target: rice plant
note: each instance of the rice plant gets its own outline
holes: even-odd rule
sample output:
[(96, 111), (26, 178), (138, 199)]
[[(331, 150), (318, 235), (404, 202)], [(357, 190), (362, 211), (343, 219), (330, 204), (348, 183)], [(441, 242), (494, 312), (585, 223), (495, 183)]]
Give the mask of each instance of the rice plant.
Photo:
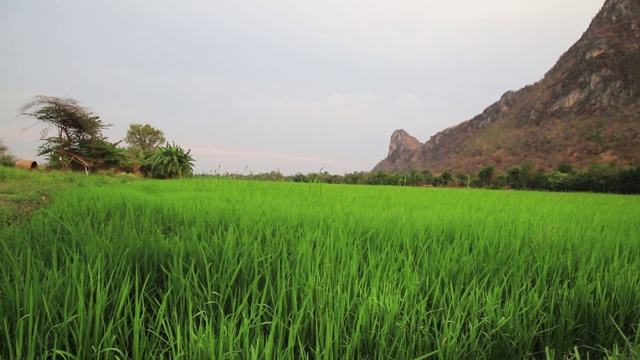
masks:
[(226, 359), (632, 359), (640, 356), (640, 220), (640, 198), (631, 196), (383, 187), (185, 179), (173, 181), (152, 181), (77, 188), (58, 195), (27, 222), (0, 231), (0, 359)]

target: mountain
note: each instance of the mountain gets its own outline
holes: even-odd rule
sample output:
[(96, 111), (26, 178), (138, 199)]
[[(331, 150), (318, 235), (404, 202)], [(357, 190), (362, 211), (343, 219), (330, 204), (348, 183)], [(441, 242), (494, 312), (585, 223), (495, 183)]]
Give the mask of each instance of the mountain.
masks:
[(516, 91), (510, 91), (475, 117), (438, 133), (422, 144), (403, 130), (397, 130), (392, 134), (388, 156), (374, 167), (373, 171), (404, 172), (413, 169), (428, 169), (436, 173), (444, 171), (470, 173), (492, 164), (500, 170), (530, 162), (541, 168), (550, 169), (567, 162), (577, 168), (585, 168), (594, 163), (615, 163), (621, 166), (640, 165), (640, 0), (606, 0), (602, 8), (583, 35), (538, 82)]

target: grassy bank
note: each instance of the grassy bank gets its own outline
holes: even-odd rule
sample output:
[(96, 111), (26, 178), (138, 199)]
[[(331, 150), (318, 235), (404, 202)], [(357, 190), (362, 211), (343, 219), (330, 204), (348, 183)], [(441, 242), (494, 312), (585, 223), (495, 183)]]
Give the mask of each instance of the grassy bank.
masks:
[(115, 176), (87, 175), (83, 173), (53, 171), (49, 172), (39, 171), (29, 171), (22, 169), (0, 166), (0, 228), (19, 223), (28, 218), (32, 212), (51, 201), (51, 197), (66, 189), (75, 187), (98, 186), (116, 183), (133, 181), (137, 179), (133, 176), (126, 174)]
[(631, 359), (640, 355), (640, 258), (640, 198), (608, 195), (378, 187), (192, 179), (177, 181), (157, 181), (78, 187), (57, 195), (50, 205), (35, 213), (32, 219), (2, 232), (0, 275), (0, 358), (119, 359), (179, 358), (402, 359), (533, 359), (574, 357)]

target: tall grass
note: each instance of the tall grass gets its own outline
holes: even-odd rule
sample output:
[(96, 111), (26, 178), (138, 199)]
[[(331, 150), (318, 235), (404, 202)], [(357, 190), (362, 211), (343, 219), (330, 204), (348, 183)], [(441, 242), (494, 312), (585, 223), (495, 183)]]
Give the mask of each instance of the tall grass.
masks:
[(640, 354), (640, 198), (608, 195), (344, 186), (192, 179), (179, 181), (145, 182), (75, 189), (58, 196), (52, 205), (36, 213), (30, 221), (2, 231), (0, 275), (0, 358), (11, 359), (176, 359), (450, 359), (637, 358)]
[(122, 174), (115, 177), (109, 176), (88, 176), (83, 173), (56, 171), (47, 172), (41, 171), (29, 171), (22, 169), (0, 166), (0, 229), (23, 221), (32, 212), (44, 204), (48, 203), (52, 195), (71, 187), (100, 186), (120, 182), (129, 182), (137, 179), (134, 175)]

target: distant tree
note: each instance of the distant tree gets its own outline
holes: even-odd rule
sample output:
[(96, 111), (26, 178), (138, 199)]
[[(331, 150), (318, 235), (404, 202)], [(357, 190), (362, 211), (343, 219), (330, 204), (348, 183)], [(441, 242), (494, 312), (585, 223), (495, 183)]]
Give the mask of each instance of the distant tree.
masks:
[(417, 169), (413, 169), (409, 176), (407, 180), (407, 185), (414, 186), (420, 186), (424, 185), (424, 177)]
[(585, 175), (589, 184), (589, 191), (602, 192), (606, 193), (612, 191), (617, 180), (619, 170), (617, 166), (613, 163), (606, 165), (595, 163), (590, 166)]
[(166, 142), (164, 135), (162, 131), (153, 127), (148, 124), (142, 125), (143, 124), (132, 123), (125, 138), (125, 142), (131, 147), (139, 150), (143, 152), (151, 152)]
[(534, 169), (535, 165), (533, 162), (526, 162), (520, 166), (520, 170), (519, 174), (520, 178), (523, 188), (536, 189), (536, 182), (534, 178), (536, 174)]
[(401, 186), (405, 186), (407, 185), (408, 175), (404, 174), (393, 174), (391, 175), (390, 176), (390, 184), (393, 185)]
[(522, 180), (520, 174), (520, 167), (515, 166), (517, 167), (512, 167), (508, 169), (507, 170), (507, 184), (510, 188), (515, 189), (522, 189), (523, 187)]
[(195, 161), (190, 154), (190, 150), (186, 151), (174, 143), (170, 144), (166, 142), (166, 145), (158, 148), (149, 160), (152, 167), (152, 171), (155, 176), (167, 179), (172, 178), (179, 178), (193, 174), (193, 162)]
[(47, 126), (41, 133), (41, 139), (44, 143), (39, 148), (38, 156), (47, 156), (50, 164), (63, 169), (70, 168), (72, 159), (82, 158), (94, 163), (103, 163), (101, 157), (99, 149), (106, 150), (106, 137), (102, 136), (102, 131), (111, 125), (104, 125), (98, 116), (94, 116), (88, 109), (78, 104), (77, 100), (70, 98), (63, 98), (44, 96), (37, 96), (21, 107), (20, 111), (22, 115), (33, 117)]
[(507, 181), (507, 175), (505, 174), (499, 174), (495, 177), (495, 181), (493, 183), (492, 188), (495, 189), (503, 189), (506, 187)]
[(453, 182), (453, 175), (448, 171), (444, 171), (440, 176), (444, 186), (446, 186), (451, 183)]
[(343, 176), (338, 175), (334, 174), (329, 174), (329, 173), (325, 171), (321, 178), (322, 178), (322, 182), (332, 184), (343, 184), (344, 180)]
[(564, 164), (559, 165), (557, 169), (557, 171), (564, 174), (568, 174), (574, 171), (572, 166), (571, 165), (567, 163), (562, 163)]
[(377, 172), (374, 175), (369, 177), (369, 184), (374, 185), (385, 185), (389, 184), (390, 178), (390, 177), (385, 171), (381, 170)]
[(482, 187), (491, 187), (495, 177), (495, 168), (493, 164), (482, 169), (478, 174), (478, 178)]
[(15, 164), (15, 157), (8, 151), (8, 147), (3, 143), (2, 139), (0, 139), (0, 165), (4, 166), (13, 167)]
[(548, 190), (555, 191), (564, 191), (566, 186), (565, 181), (568, 176), (568, 172), (564, 172), (559, 170), (549, 172), (546, 176), (546, 183), (548, 187)]
[(616, 188), (616, 192), (626, 194), (640, 194), (640, 167), (631, 168), (622, 170), (621, 169), (618, 175), (618, 184)]
[(471, 179), (470, 175), (468, 174), (461, 173), (457, 173), (455, 176), (459, 181), (461, 185), (465, 186), (468, 188), (470, 187)]
[(294, 182), (298, 182), (302, 183), (307, 182), (307, 179), (305, 175), (299, 172), (297, 173), (291, 177), (291, 180)]
[(276, 171), (271, 171), (271, 172), (267, 174), (267, 178), (269, 181), (273, 181), (277, 182), (282, 181), (285, 179), (284, 175), (278, 170)]
[(306, 182), (311, 183), (319, 183), (320, 181), (320, 175), (317, 173), (315, 173), (311, 172), (313, 173), (308, 173), (305, 178), (306, 178)]
[(151, 171), (152, 165), (149, 161), (154, 152), (162, 143), (166, 142), (163, 132), (155, 128), (148, 124), (145, 125), (133, 123), (130, 126), (124, 141), (129, 145), (126, 150), (126, 165), (127, 171), (134, 173), (141, 173), (147, 175), (151, 175)]
[(348, 173), (344, 175), (344, 183), (349, 184), (367, 184), (368, 182), (369, 173), (362, 171), (360, 172)]
[(431, 183), (431, 182), (433, 178), (433, 174), (430, 170), (426, 169), (424, 170), (422, 170), (421, 173), (423, 176), (423, 180), (424, 178), (425, 183)]
[(530, 176), (527, 185), (527, 189), (542, 190), (551, 190), (550, 186), (549, 177), (545, 173), (543, 169), (539, 168)]
[(507, 169), (507, 183), (510, 188), (515, 189), (529, 189), (533, 188), (532, 178), (535, 174), (533, 172), (534, 165), (532, 162), (528, 162), (520, 166), (518, 166)]

